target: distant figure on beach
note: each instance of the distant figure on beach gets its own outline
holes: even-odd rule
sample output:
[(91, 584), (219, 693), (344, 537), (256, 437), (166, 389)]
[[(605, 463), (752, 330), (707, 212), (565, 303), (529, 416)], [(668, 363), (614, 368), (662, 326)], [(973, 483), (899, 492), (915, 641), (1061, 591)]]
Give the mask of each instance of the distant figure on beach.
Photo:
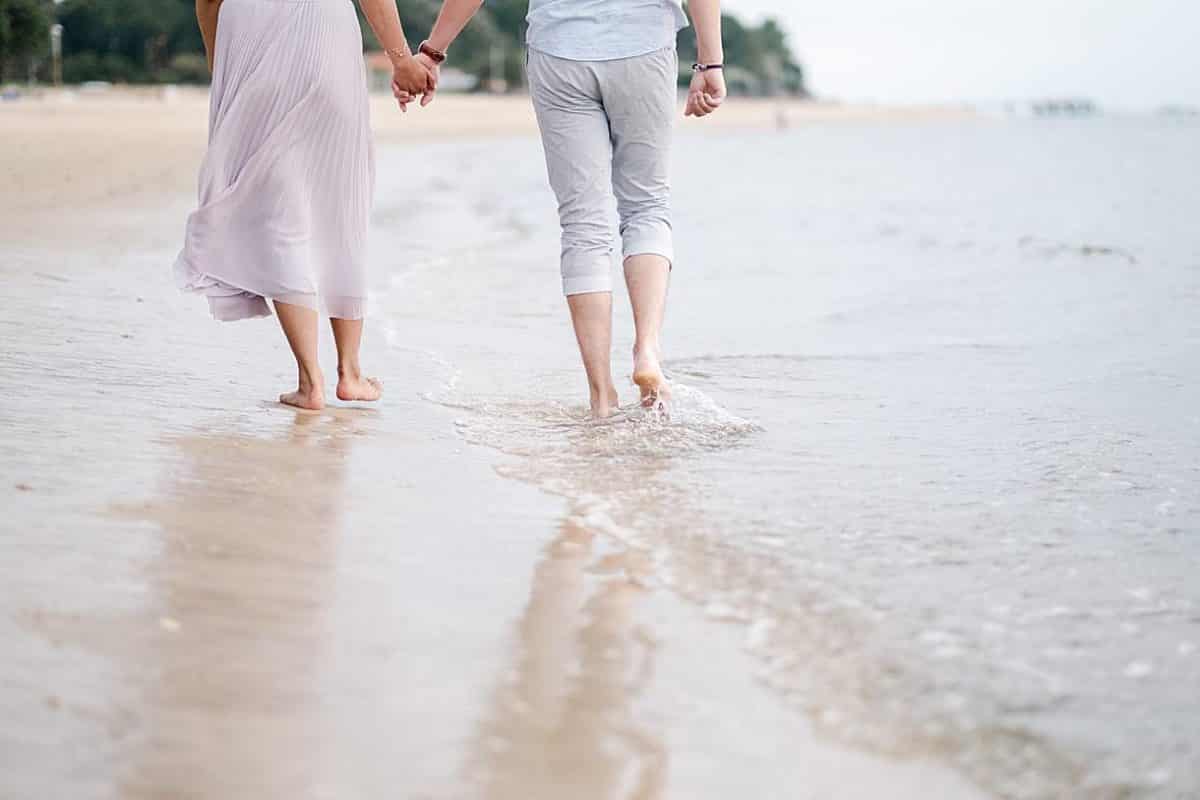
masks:
[[(669, 388), (662, 369), (660, 339), (674, 254), (670, 208), (669, 161), (679, 73), (675, 35), (688, 21), (678, 0), (530, 0), (528, 16), (528, 78), (543, 142), (550, 184), (557, 198), (562, 231), (561, 264), (562, 282), (589, 384), (591, 409), (594, 418), (609, 417), (619, 406), (610, 366), (612, 334), (612, 257), (615, 243), (608, 224), (608, 210), (613, 194), (616, 198), (625, 278), (633, 309), (636, 332), (632, 372), (644, 408), (661, 408), (669, 398)], [(684, 114), (702, 118), (719, 108), (726, 95), (719, 0), (692, 0), (689, 7), (696, 33), (698, 55)], [(479, 6), (481, 0), (445, 0), (428, 41), (440, 60)], [(405, 102), (413, 96), (400, 92), (397, 98)]]
[[(212, 74), (208, 151), (199, 176), (199, 208), (188, 218), (185, 244), (174, 267), (181, 288), (207, 296), (214, 318), (227, 321), (270, 315), (271, 301), (298, 365), (298, 388), (279, 397), (281, 403), (306, 409), (321, 409), (325, 402), (323, 378), (318, 362), (318, 313), (329, 314), (338, 356), (337, 396), (343, 400), (374, 401), (382, 395), (380, 382), (362, 374), (359, 359), (366, 291), (365, 248), (375, 175), (361, 30), (351, 0), (196, 0), (196, 11)], [(394, 0), (359, 0), (365, 16), (393, 63), (393, 91), (429, 102), (435, 83), (433, 60), (409, 51)]]

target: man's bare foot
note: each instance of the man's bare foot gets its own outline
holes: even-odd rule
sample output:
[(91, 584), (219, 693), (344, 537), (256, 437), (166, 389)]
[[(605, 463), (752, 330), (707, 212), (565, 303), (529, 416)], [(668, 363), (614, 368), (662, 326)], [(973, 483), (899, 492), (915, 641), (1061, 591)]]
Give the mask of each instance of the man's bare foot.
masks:
[(342, 401), (378, 401), (382, 395), (382, 385), (377, 379), (363, 376), (360, 372), (339, 372), (339, 379), (336, 390), (336, 396)]
[(670, 400), (670, 387), (662, 371), (656, 349), (645, 348), (640, 350), (635, 348), (633, 380), (640, 390), (640, 405), (644, 408), (662, 409)]
[(318, 411), (324, 408), (325, 402), (323, 386), (323, 377), (319, 372), (314, 376), (310, 377), (302, 373), (299, 380), (299, 386), (296, 391), (283, 394), (278, 398), (280, 403), (286, 405), (308, 410)]
[(607, 391), (593, 392), (591, 396), (591, 414), (593, 419), (605, 419), (615, 414), (619, 406), (619, 400), (617, 392), (614, 388), (610, 387)]

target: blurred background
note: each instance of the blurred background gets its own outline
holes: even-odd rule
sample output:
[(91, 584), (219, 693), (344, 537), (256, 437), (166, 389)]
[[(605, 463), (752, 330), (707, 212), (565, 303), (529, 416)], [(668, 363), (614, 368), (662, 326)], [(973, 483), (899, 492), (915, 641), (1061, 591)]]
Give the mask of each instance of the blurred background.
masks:
[[(192, 1), (179, 0), (0, 0), (0, 65), (3, 81), (14, 83), (53, 83), (59, 78), (52, 33), (61, 25), (61, 81), (73, 84), (96, 81), (142, 84), (167, 83), (207, 83), (208, 75)], [(454, 69), (448, 76), (452, 87), (500, 91), (523, 86), (523, 42), (527, 1), (501, 0), (488, 3), (456, 43)], [(723, 22), (730, 82), (734, 91), (753, 94), (805, 94), (804, 74), (782, 28), (773, 17), (751, 23), (729, 13)], [(440, 4), (432, 0), (399, 0), (399, 10), (414, 49), (432, 25)], [(695, 53), (694, 36), (680, 33), (681, 80), (688, 80)], [(364, 21), (364, 37), (368, 50), (379, 50), (377, 43)]]
[[(927, 0), (899, 3), (859, 0), (836, 4), (735, 0), (727, 3), (724, 27), (730, 86), (738, 94), (816, 96), (845, 102), (899, 104), (966, 103), (985, 108), (1051, 111), (1190, 111), (1200, 105), (1200, 64), (1191, 40), (1200, 23), (1197, 6), (1174, 0), (1149, 0), (1135, 6), (1079, 0), (1020, 0), (1000, 6), (980, 0)], [(208, 79), (191, 1), (177, 0), (0, 0), (0, 82), (14, 87), (40, 84), (106, 82), (138, 84), (205, 83)], [(492, 0), (459, 40), (448, 89), (506, 91), (523, 86), (522, 49), (526, 3), (519, 0)], [(433, 0), (399, 0), (399, 9), (415, 45), (431, 24), (439, 5)], [(681, 82), (694, 53), (693, 37), (686, 31), (680, 34)], [(368, 51), (378, 47), (364, 25)]]

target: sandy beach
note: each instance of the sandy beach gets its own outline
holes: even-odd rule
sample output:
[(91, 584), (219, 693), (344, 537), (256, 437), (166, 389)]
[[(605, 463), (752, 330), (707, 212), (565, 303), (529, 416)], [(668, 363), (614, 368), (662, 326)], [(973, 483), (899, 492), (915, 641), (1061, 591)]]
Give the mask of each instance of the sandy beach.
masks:
[[(336, 406), (318, 414), (292, 412), (272, 402), (291, 377), (284, 344), (271, 320), (232, 326), (213, 323), (195, 298), (178, 295), (169, 276), (205, 143), (205, 93), (179, 89), (165, 98), (154, 93), (61, 94), (0, 105), (0, 265), (4, 286), (0, 468), (0, 585), (0, 795), (5, 797), (486, 798), (497, 800), (633, 798), (825, 800), (985, 797), (940, 754), (922, 745), (875, 752), (823, 733), (808, 714), (763, 683), (754, 637), (663, 579), (651, 552), (613, 534), (604, 517), (513, 476), (517, 457), (462, 435), (461, 413), (438, 397), (452, 377), (418, 342), (428, 338), (493, 336), (491, 308), (523, 302), (498, 276), (488, 305), (445, 306), (444, 321), (384, 323), (392, 303), (419, 306), (427, 275), (456, 258), (442, 186), (463, 176), (419, 173), (427, 153), (467, 170), (482, 138), (535, 142), (526, 99), (449, 96), (402, 116), (377, 97), (373, 111), (384, 174), (433, 200), (424, 217), (391, 206), (376, 213), (381, 259), (405, 260), (406, 224), (450, 230), (444, 252), (424, 254), (424, 271), (390, 277), (369, 328), (365, 360), (384, 379), (388, 395), (378, 408)], [(893, 112), (758, 101), (733, 103), (716, 120), (723, 129), (852, 122)], [(553, 279), (528, 309), (562, 328), (561, 359), (572, 357)], [(523, 369), (521, 351), (495, 369)], [(687, 563), (672, 567), (686, 587)]]
[[(192, 184), (207, 138), (207, 91), (191, 88), (175, 87), (131, 90), (48, 90), (25, 101), (0, 105), (0, 145), (4, 153), (0, 176), (5, 188), (3, 225), (18, 225), (26, 211), (36, 215), (61, 204), (67, 210), (119, 198), (125, 203), (157, 193), (176, 192)], [(536, 125), (528, 99), (522, 96), (447, 95), (438, 97), (436, 108), (422, 109), (412, 106), (408, 114), (398, 114), (394, 103), (387, 96), (372, 96), (372, 118), (379, 146), (455, 138), (490, 136), (535, 135)], [(764, 128), (820, 122), (848, 122), (877, 119), (953, 118), (970, 112), (941, 108), (893, 109), (750, 99), (740, 100), (706, 122), (713, 129)]]

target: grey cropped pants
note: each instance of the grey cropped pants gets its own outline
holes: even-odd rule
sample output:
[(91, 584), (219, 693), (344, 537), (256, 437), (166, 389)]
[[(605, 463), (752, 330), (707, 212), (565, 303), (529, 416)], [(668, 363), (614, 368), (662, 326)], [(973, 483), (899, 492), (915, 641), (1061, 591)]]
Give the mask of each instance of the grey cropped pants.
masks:
[(669, 159), (677, 97), (678, 56), (672, 46), (643, 56), (607, 61), (577, 61), (558, 58), (535, 50), (529, 51), (528, 72), (530, 90), (542, 137), (550, 184), (557, 198), (562, 234), (560, 264), (565, 295), (611, 291), (614, 243), (611, 221), (612, 198), (615, 194), (623, 258), (652, 253), (674, 262), (670, 209)]

